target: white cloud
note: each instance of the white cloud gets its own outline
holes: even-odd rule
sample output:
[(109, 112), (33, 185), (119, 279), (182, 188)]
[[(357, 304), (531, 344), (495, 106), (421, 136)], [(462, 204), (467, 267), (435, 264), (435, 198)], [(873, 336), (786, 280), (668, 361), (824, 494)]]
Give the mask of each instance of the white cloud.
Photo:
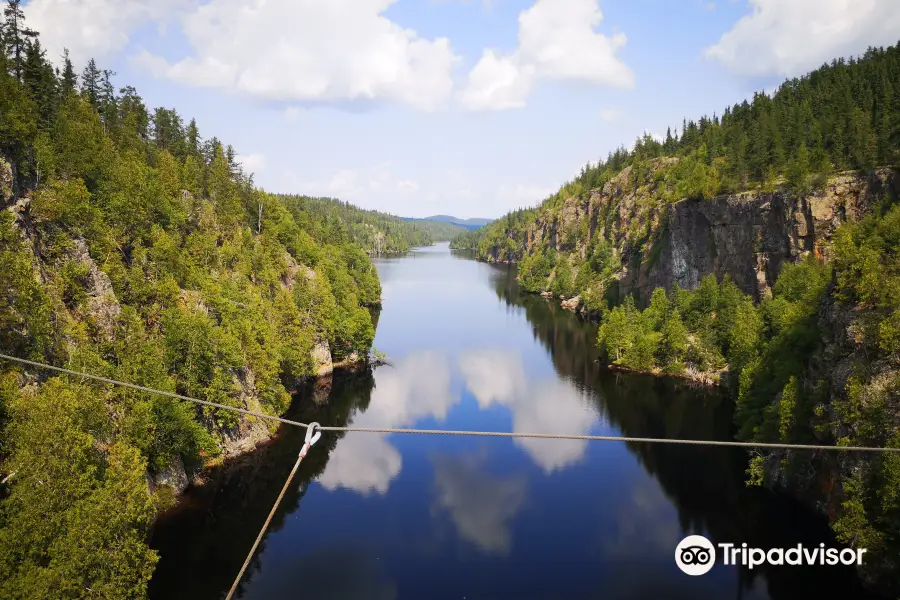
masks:
[(524, 107), (526, 98), (532, 90), (535, 69), (532, 65), (520, 64), (515, 57), (500, 57), (492, 50), (485, 50), (483, 56), (469, 74), (467, 87), (462, 94), (462, 103), (468, 110), (501, 110)]
[(622, 111), (618, 109), (614, 108), (605, 108), (600, 110), (600, 118), (604, 121), (610, 123), (618, 122), (622, 117)]
[[(375, 371), (375, 383), (368, 409), (353, 419), (353, 424), (360, 427), (393, 428), (410, 426), (418, 420), (428, 417), (443, 421), (449, 409), (459, 400), (450, 391), (450, 367), (447, 357), (437, 351), (425, 351), (408, 357), (398, 362), (392, 367), (382, 367)], [(387, 434), (363, 433), (346, 436), (340, 440), (330, 456), (326, 469), (317, 481), (327, 489), (348, 488), (363, 494), (375, 493), (384, 494), (388, 491), (390, 483), (400, 472), (402, 465), (402, 456), (387, 440)]]
[(525, 502), (527, 481), (522, 476), (502, 477), (487, 473), (484, 468), (485, 454), (473, 454), (456, 457), (441, 454), (432, 457), (435, 477), (436, 497), (434, 509), (448, 512), (460, 536), (472, 542), (485, 552), (507, 556), (512, 545), (511, 522)]
[(584, 81), (626, 89), (634, 86), (634, 74), (615, 54), (626, 42), (626, 36), (620, 33), (608, 36), (595, 31), (603, 17), (596, 0), (537, 0), (534, 4), (519, 15), (518, 47), (508, 56), (500, 56), (493, 50), (487, 49), (470, 73), (460, 101), (469, 110), (499, 110), (522, 107), (536, 80), (541, 79), (560, 79)]
[(47, 51), (49, 60), (57, 61), (66, 46), (70, 51), (70, 55), (77, 68), (84, 65), (91, 57), (101, 58), (121, 50), (128, 44), (131, 32), (141, 24), (147, 21), (165, 22), (189, 4), (191, 0), (71, 0), (67, 1), (53, 0), (32, 0), (23, 6), (28, 25), (39, 32), (41, 42)]
[(195, 54), (173, 63), (145, 52), (137, 56), (137, 62), (154, 73), (185, 84), (237, 91), (260, 99), (290, 102), (324, 102), (366, 100), (386, 100), (400, 102), (422, 110), (431, 110), (440, 106), (452, 91), (451, 69), (458, 59), (446, 38), (427, 40), (391, 21), (382, 14), (396, 0), (272, 0), (252, 2), (248, 0), (213, 0), (196, 6), (182, 18), (184, 32)]
[(265, 155), (258, 153), (252, 153), (245, 155), (236, 155), (236, 161), (242, 165), (243, 169), (246, 173), (253, 173), (258, 172), (264, 169), (266, 161)]
[(705, 50), (705, 56), (719, 61), (729, 69), (744, 75), (755, 76), (777, 75), (788, 77), (798, 75), (836, 57), (862, 53), (867, 47), (894, 44), (900, 36), (900, 15), (896, 0), (812, 0), (750, 0), (751, 13), (743, 17), (712, 46)]
[[(520, 355), (502, 350), (476, 350), (460, 356), (460, 368), (467, 385), (481, 408), (486, 409), (495, 403), (507, 407), (513, 415), (513, 432), (587, 434), (597, 421), (597, 414), (588, 407), (582, 393), (566, 382), (553, 379), (541, 381), (528, 380)], [(547, 474), (580, 461), (587, 447), (586, 440), (560, 440), (516, 438), (515, 443), (527, 453)]]

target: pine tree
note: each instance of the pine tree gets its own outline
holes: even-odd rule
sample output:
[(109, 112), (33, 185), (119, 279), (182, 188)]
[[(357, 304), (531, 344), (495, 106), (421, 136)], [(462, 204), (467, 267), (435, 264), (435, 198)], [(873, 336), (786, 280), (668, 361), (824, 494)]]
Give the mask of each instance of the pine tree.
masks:
[(60, 79), (60, 87), (62, 96), (67, 96), (75, 91), (78, 83), (77, 77), (72, 63), (69, 57), (69, 52), (67, 48), (64, 51), (62, 59), (64, 67)]
[(100, 115), (106, 129), (109, 130), (115, 129), (118, 119), (118, 112), (117, 99), (115, 94), (115, 90), (111, 82), (111, 78), (115, 73), (107, 69), (102, 70), (102, 78), (99, 95), (99, 109)]
[(40, 118), (39, 123), (40, 127), (45, 130), (49, 129), (55, 116), (58, 105), (57, 81), (52, 67), (46, 59), (39, 40), (35, 39), (34, 41), (28, 40), (26, 44), (25, 58), (22, 76), (24, 84), (36, 106)]
[(187, 150), (190, 156), (198, 157), (200, 156), (201, 140), (196, 120), (192, 118), (186, 130), (186, 140)]
[(101, 73), (96, 64), (95, 60), (91, 58), (88, 64), (83, 71), (81, 78), (81, 91), (88, 102), (96, 111), (99, 107), (102, 88)]
[(865, 171), (872, 169), (875, 165), (877, 154), (877, 141), (873, 127), (867, 114), (858, 107), (854, 107), (851, 115), (850, 126), (850, 153), (853, 167)]
[(24, 23), (25, 17), (20, 5), (20, 0), (8, 0), (4, 13), (5, 18), (4, 39), (7, 55), (12, 58), (13, 71), (17, 79), (22, 81), (24, 69), (26, 47), (29, 41), (33, 40), (39, 36), (37, 32), (26, 27)]
[(810, 190), (810, 163), (809, 154), (805, 143), (800, 146), (796, 155), (789, 165), (787, 172), (787, 182), (790, 189), (799, 196), (807, 195)]
[(133, 135), (138, 142), (148, 141), (150, 117), (142, 99), (134, 88), (129, 85), (119, 91), (121, 95), (118, 101), (118, 108), (119, 114), (117, 120), (121, 125), (120, 129), (124, 135)]

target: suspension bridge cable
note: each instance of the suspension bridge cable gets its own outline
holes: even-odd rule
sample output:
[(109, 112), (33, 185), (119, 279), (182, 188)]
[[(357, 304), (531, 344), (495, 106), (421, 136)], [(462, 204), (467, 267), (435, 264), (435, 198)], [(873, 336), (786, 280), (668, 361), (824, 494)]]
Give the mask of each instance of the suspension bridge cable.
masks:
[[(442, 435), (518, 438), (575, 440), (713, 446), (726, 446), (750, 448), (839, 451), (900, 452), (900, 447), (837, 446), (833, 445), (770, 443), (749, 441), (723, 440), (705, 440), (577, 434), (564, 434), (433, 429), (321, 426), (320, 431), (337, 432)], [(253, 411), (125, 382), (42, 363), (0, 353), (0, 358), (15, 362), (109, 384), (121, 386), (152, 394), (170, 397), (220, 409), (236, 412), (297, 427), (308, 428), (310, 424)]]
[(266, 519), (227, 595), (225, 600), (231, 600), (239, 585), (241, 580), (279, 505), (289, 487), (292, 480), (296, 473), (301, 462), (306, 455), (309, 449), (320, 437), (321, 433), (318, 429), (318, 423), (310, 423), (307, 428), (305, 442), (292, 469), (283, 486)]

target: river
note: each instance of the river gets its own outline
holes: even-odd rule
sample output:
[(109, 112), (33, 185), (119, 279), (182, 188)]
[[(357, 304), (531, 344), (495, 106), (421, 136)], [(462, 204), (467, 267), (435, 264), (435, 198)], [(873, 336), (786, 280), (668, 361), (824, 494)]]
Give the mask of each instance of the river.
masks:
[[(674, 548), (688, 533), (702, 534), (714, 541), (764, 547), (836, 545), (826, 522), (785, 495), (745, 486), (746, 453), (740, 449), (611, 442), (350, 433), (340, 436), (326, 434), (305, 459), (241, 585), (241, 599), (571, 599), (865, 598), (854, 570), (848, 567), (735, 567), (718, 564), (699, 578), (683, 574), (674, 563)], [(324, 424), (616, 435), (703, 439), (733, 439), (730, 401), (716, 390), (699, 390), (676, 380), (611, 373), (595, 363), (596, 326), (540, 298), (517, 292), (514, 269), (476, 262), (443, 244), (376, 261), (384, 292), (374, 345), (392, 360), (370, 373), (336, 377), (328, 401), (317, 405), (307, 396), (295, 402), (289, 416)], [(212, 474), (207, 486), (190, 490), (181, 506), (157, 523), (151, 543), (162, 556), (150, 588), (152, 598), (201, 600), (224, 597), (303, 444), (303, 431), (287, 427), (268, 445)]]

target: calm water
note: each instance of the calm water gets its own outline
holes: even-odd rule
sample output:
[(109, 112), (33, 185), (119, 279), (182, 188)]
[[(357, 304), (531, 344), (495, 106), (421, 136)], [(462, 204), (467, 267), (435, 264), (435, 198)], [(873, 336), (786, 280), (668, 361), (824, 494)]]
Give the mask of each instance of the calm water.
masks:
[[(690, 577), (679, 572), (673, 560), (675, 545), (689, 533), (704, 534), (715, 542), (743, 542), (762, 548), (834, 543), (826, 524), (788, 498), (744, 485), (745, 454), (735, 449), (596, 442), (350, 433), (343, 437), (324, 436), (303, 463), (243, 583), (242, 599), (574, 599), (863, 598), (854, 572), (842, 567), (776, 567), (742, 570), (717, 564), (705, 577)], [(368, 374), (336, 378), (328, 402), (317, 407), (308, 396), (295, 402), (291, 416), (324, 424), (598, 434), (706, 439), (732, 438), (731, 407), (726, 398), (673, 381), (607, 373), (594, 364), (596, 327), (536, 297), (518, 295), (513, 272), (452, 254), (446, 244), (376, 262), (384, 290), (375, 343), (393, 362)], [(214, 475), (209, 485), (191, 492), (182, 508), (159, 524), (152, 540), (162, 557), (150, 589), (154, 598), (214, 599), (224, 597), (303, 444), (303, 432), (289, 427), (271, 444)]]

